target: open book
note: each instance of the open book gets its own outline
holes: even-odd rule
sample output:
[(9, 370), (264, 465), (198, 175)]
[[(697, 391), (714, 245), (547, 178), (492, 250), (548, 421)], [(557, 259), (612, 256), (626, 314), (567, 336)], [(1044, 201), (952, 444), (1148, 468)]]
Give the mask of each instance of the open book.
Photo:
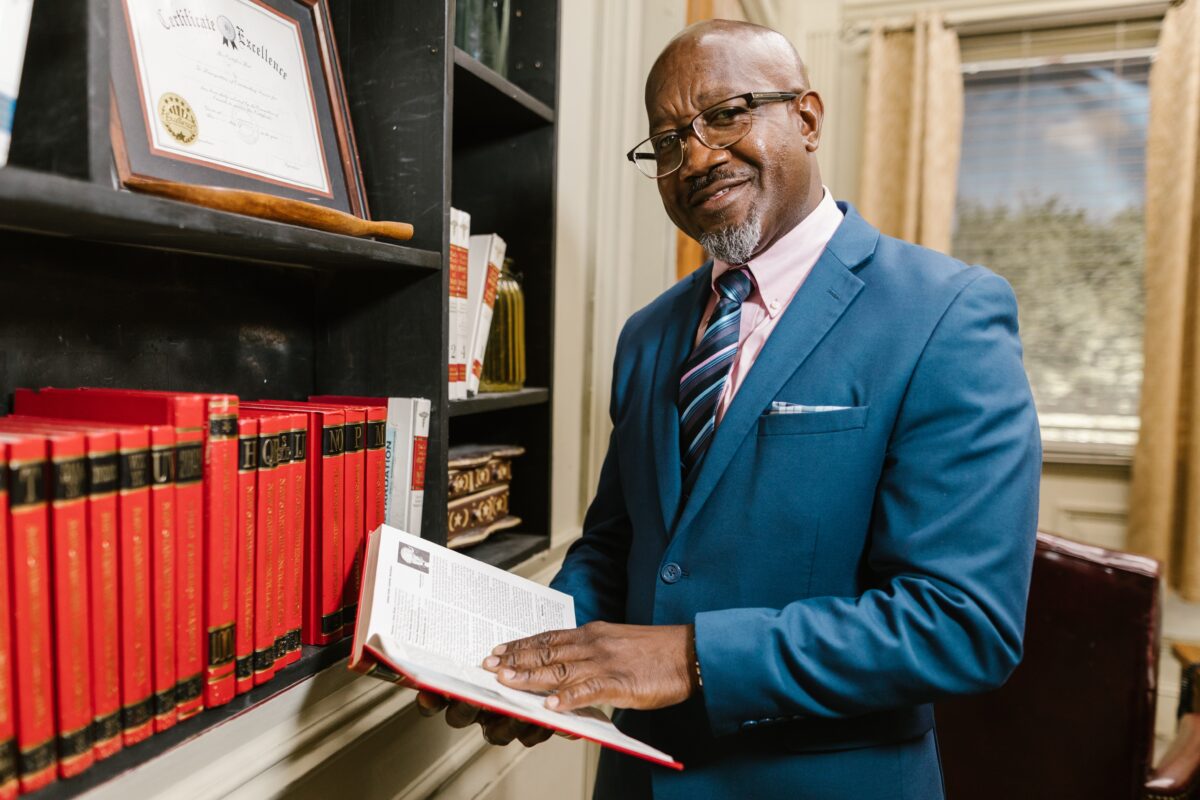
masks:
[(567, 595), (496, 568), (384, 524), (370, 535), (364, 566), (350, 668), (369, 675), (471, 703), (482, 708), (583, 738), (664, 766), (683, 769), (672, 757), (620, 732), (601, 711), (591, 708), (561, 713), (545, 708), (543, 695), (507, 688), (480, 664), (496, 645), (549, 630), (575, 627), (573, 600)]

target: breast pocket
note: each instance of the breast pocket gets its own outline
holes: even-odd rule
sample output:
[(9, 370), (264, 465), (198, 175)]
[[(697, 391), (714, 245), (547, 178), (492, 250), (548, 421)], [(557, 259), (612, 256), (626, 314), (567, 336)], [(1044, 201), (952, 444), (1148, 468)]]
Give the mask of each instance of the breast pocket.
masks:
[(758, 424), (758, 436), (810, 435), (852, 430), (864, 428), (867, 420), (869, 406), (864, 405), (828, 411), (820, 411), (796, 413), (771, 413), (760, 416)]

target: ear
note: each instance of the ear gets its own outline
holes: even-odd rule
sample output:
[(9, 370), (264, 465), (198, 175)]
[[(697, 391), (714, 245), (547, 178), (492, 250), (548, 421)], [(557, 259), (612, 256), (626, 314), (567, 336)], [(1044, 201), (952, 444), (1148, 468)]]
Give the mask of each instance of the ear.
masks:
[(815, 152), (819, 146), (823, 125), (824, 105), (819, 93), (810, 89), (791, 101), (800, 121), (801, 131), (805, 143), (805, 147), (808, 152)]

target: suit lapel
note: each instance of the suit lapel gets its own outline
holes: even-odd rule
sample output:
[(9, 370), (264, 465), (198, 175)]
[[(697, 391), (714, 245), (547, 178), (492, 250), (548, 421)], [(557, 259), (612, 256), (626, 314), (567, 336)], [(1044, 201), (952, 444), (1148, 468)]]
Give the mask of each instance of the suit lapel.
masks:
[(712, 263), (710, 262), (690, 275), (692, 283), (676, 297), (671, 309), (666, 329), (660, 340), (654, 371), (651, 408), (651, 440), (654, 444), (654, 454), (664, 533), (669, 533), (678, 514), (681, 490), (681, 471), (677, 401), (680, 372), (687, 356), (690, 352), (710, 288)]
[[(777, 324), (722, 419), (674, 530), (668, 524), (668, 531), (685, 530), (696, 516), (747, 435), (754, 430), (763, 411), (847, 309), (864, 285), (852, 271), (873, 253), (879, 234), (849, 207), (844, 205), (845, 219)], [(677, 452), (678, 424), (676, 420), (675, 443)]]

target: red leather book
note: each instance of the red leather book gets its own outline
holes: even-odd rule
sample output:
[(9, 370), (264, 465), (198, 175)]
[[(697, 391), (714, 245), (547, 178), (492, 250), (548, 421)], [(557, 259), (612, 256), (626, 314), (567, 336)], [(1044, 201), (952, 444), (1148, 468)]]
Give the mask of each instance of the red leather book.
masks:
[[(170, 395), (114, 390), (44, 389), (37, 391), (18, 389), (14, 394), (14, 410), (19, 414), (70, 418), (139, 425), (170, 425), (176, 433), (176, 623), (177, 673), (176, 697), (179, 720), (186, 719), (202, 709), (204, 641), (201, 604), (203, 508), (203, 428), (205, 411), (203, 398), (197, 395)], [(137, 708), (131, 709), (129, 696), (124, 694), (126, 743), (130, 743), (129, 718), (137, 715)], [(137, 494), (121, 494), (122, 521), (130, 518), (129, 510)], [(121, 464), (128, 462), (123, 451)]]
[(283, 667), (286, 654), (286, 623), (285, 618), (287, 583), (289, 577), (290, 551), (289, 525), (293, 507), (291, 493), (295, 491), (291, 479), (290, 429), (292, 425), (292, 415), (280, 414), (280, 430), (276, 436), (276, 467), (273, 474), (276, 483), (275, 496), (275, 509), (276, 521), (272, 546), (273, 569), (275, 589), (270, 609), (271, 627), (274, 632), (274, 659), (276, 671)]
[(53, 670), (53, 650), (51, 630), (51, 592), (49, 576), (48, 511), (46, 490), (47, 444), (42, 436), (0, 434), (8, 467), (8, 528), (10, 548), (11, 626), (15, 670), (17, 765), (20, 790), (28, 793), (56, 781), (56, 763)]
[(178, 717), (176, 690), (177, 683), (176, 606), (176, 516), (177, 512), (175, 455), (177, 440), (174, 428), (168, 425), (157, 425), (149, 427), (151, 459), (151, 593), (154, 732), (164, 731), (176, 725)]
[(311, 402), (334, 405), (354, 406), (366, 409), (366, 501), (364, 505), (364, 529), (366, 537), (386, 521), (386, 481), (387, 477), (386, 434), (387, 398), (376, 398), (330, 395), (314, 395), (309, 398)]
[(343, 440), (344, 464), (344, 485), (343, 550), (342, 608), (343, 636), (352, 634), (361, 579), (362, 555), (365, 544), (364, 531), (367, 487), (366, 464), (366, 428), (367, 408), (342, 404), (324, 404), (277, 401), (286, 406), (300, 408), (311, 407), (343, 411), (345, 416)]
[[(50, 536), (53, 640), (55, 657), (55, 687), (58, 769), (61, 777), (73, 777), (90, 767), (96, 758), (94, 746), (94, 706), (91, 607), (89, 584), (89, 529), (88, 450), (98, 444), (79, 426), (49, 424), (41, 420), (25, 421), (0, 417), (0, 431), (17, 434), (28, 433), (46, 437), (51, 466), (49, 474)], [(115, 451), (115, 435), (101, 433), (99, 446)]]
[(11, 618), (8, 529), (8, 469), (5, 444), (0, 443), (0, 800), (9, 800), (16, 797), (18, 789), (16, 765), (17, 757), (13, 684), (13, 655), (10, 631)]
[(303, 414), (307, 417), (307, 459), (304, 560), (305, 576), (303, 595), (304, 611), (301, 636), (303, 644), (326, 645), (340, 638), (342, 626), (341, 612), (344, 578), (342, 563), (343, 545), (345, 412), (338, 410), (317, 408), (304, 404), (268, 401), (243, 403), (243, 407)]
[(259, 423), (255, 418), (243, 416), (238, 420), (238, 510), (239, 530), (236, 587), (236, 608), (235, 677), (236, 693), (241, 694), (250, 690), (254, 685), (253, 658), (254, 651), (255, 559), (257, 506), (256, 499)]
[(122, 749), (121, 707), (119, 550), (118, 541), (119, 437), (123, 427), (104, 424), (23, 416), (8, 416), (0, 422), (15, 428), (19, 424), (29, 431), (69, 428), (85, 433), (87, 456), (87, 539), (87, 551), (90, 601), (89, 608), (92, 675), (93, 750), (97, 760), (109, 757)]
[(275, 643), (278, 633), (276, 623), (277, 596), (279, 589), (277, 558), (278, 530), (284, 525), (286, 506), (286, 482), (280, 480), (280, 462), (282, 454), (279, 443), (285, 424), (285, 414), (242, 406), (242, 416), (256, 420), (259, 428), (255, 502), (256, 508), (254, 566), (253, 653), (253, 684), (260, 685), (271, 679), (277, 670)]
[(277, 657), (281, 665), (292, 664), (300, 658), (304, 566), (303, 561), (303, 536), (307, 445), (306, 417), (301, 412), (287, 415), (286, 445), (284, 449), (286, 464), (282, 467), (288, 481), (285, 548), (286, 554), (282, 564), (282, 637), (278, 642)]

